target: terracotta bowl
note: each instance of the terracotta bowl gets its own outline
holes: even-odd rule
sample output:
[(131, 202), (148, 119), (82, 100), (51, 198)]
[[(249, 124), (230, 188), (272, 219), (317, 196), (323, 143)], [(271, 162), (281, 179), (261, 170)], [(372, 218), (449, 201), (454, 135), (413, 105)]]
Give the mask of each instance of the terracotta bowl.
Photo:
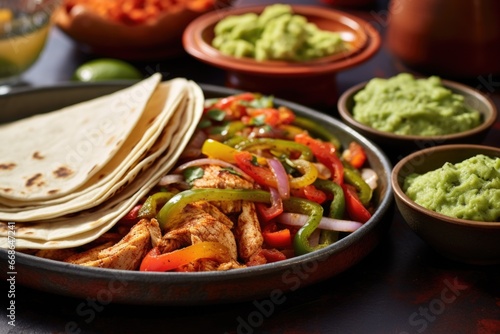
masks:
[(187, 25), (195, 18), (209, 11), (229, 6), (233, 0), (217, 0), (211, 5), (205, 5), (198, 8), (191, 8), (178, 6), (160, 14), (157, 18), (138, 24), (131, 25), (111, 20), (96, 14), (82, 5), (74, 6), (68, 11), (64, 5), (57, 9), (54, 16), (54, 22), (63, 32), (79, 43), (82, 50), (92, 54), (129, 60), (152, 60), (181, 55), (184, 51), (182, 44), (182, 34)]
[(446, 162), (457, 163), (469, 158), (478, 154), (484, 154), (491, 157), (500, 157), (500, 148), (477, 145), (466, 145), (456, 144), (454, 145), (446, 145), (429, 148), (416, 152), (404, 158), (394, 166), (391, 176), (391, 182), (394, 192), (395, 202), (404, 219), (413, 231), (439, 253), (450, 259), (471, 264), (487, 265), (500, 263), (500, 222), (484, 222), (452, 218), (425, 208), (415, 203), (403, 192), (402, 188), (405, 178), (410, 174), (414, 172), (421, 174), (439, 168)]
[(399, 135), (375, 129), (354, 119), (352, 112), (355, 104), (354, 96), (367, 85), (367, 81), (354, 86), (344, 92), (339, 99), (337, 107), (341, 118), (346, 123), (382, 147), (389, 157), (394, 161), (398, 161), (401, 157), (418, 150), (429, 147), (446, 144), (456, 144), (461, 143), (480, 144), (489, 130), (493, 125), (497, 117), (497, 110), (495, 105), (491, 99), (477, 90), (465, 85), (459, 83), (446, 80), (441, 80), (444, 86), (456, 93), (464, 96), (467, 105), (476, 109), (482, 114), (482, 123), (476, 128), (466, 131), (449, 135), (435, 136)]
[(256, 91), (266, 94), (271, 94), (310, 106), (320, 107), (327, 106), (334, 106), (337, 100), (336, 89), (336, 73), (358, 65), (367, 60), (377, 52), (381, 43), (380, 35), (369, 23), (358, 17), (340, 11), (318, 6), (292, 5), (293, 13), (305, 16), (309, 22), (315, 23), (320, 29), (340, 32), (344, 39), (348, 41), (352, 48), (348, 51), (331, 56), (303, 62), (269, 61), (258, 61), (248, 58), (238, 58), (225, 55), (210, 45), (214, 36), (214, 27), (222, 19), (230, 15), (239, 15), (250, 12), (261, 13), (266, 6), (258, 6), (231, 8), (205, 14), (194, 20), (187, 27), (183, 36), (183, 44), (186, 51), (194, 57), (213, 66), (226, 70), (226, 86), (243, 90)]
[(390, 2), (386, 37), (388, 49), (406, 66), (423, 73), (439, 74), (451, 78), (468, 78), (476, 80), (478, 76), (500, 75), (500, 19), (500, 1), (494, 0), (471, 1), (441, 0), (394, 0)]

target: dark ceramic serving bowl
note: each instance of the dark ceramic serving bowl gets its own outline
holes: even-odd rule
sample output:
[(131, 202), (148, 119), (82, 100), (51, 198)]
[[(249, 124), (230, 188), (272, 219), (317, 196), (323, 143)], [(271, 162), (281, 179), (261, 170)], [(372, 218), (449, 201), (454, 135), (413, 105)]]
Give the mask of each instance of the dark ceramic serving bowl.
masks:
[(352, 111), (355, 105), (354, 96), (365, 87), (368, 82), (364, 82), (356, 85), (345, 91), (338, 100), (338, 109), (340, 116), (344, 122), (383, 148), (386, 153), (395, 161), (408, 154), (421, 149), (446, 144), (457, 144), (461, 143), (480, 144), (495, 121), (497, 116), (497, 110), (492, 100), (488, 97), (477, 90), (463, 84), (447, 80), (441, 80), (444, 86), (448, 88), (455, 93), (465, 96), (465, 104), (477, 110), (482, 114), (482, 123), (476, 128), (466, 131), (458, 133), (440, 136), (399, 135), (375, 129), (354, 119)]
[(418, 151), (404, 158), (394, 166), (391, 177), (391, 181), (397, 207), (410, 228), (440, 254), (453, 260), (471, 264), (487, 265), (500, 263), (500, 222), (484, 222), (453, 218), (427, 209), (417, 204), (408, 197), (402, 189), (404, 181), (409, 174), (414, 173), (422, 174), (440, 168), (445, 162), (457, 163), (479, 154), (483, 154), (492, 157), (500, 157), (500, 148), (477, 145), (466, 145), (457, 144), (437, 146)]
[[(339, 241), (321, 250), (282, 261), (264, 265), (221, 272), (201, 272), (189, 273), (171, 272), (161, 273), (130, 271), (85, 267), (67, 263), (40, 258), (19, 252), (16, 253), (16, 283), (43, 291), (80, 298), (105, 298), (113, 303), (161, 305), (195, 305), (237, 302), (251, 300), (258, 298), (279, 298), (283, 294), (329, 278), (349, 269), (363, 259), (378, 245), (390, 226), (390, 217), (386, 217), (392, 211), (393, 195), (390, 183), (390, 172), (392, 167), (383, 152), (364, 137), (339, 121), (308, 108), (276, 98), (277, 105), (288, 106), (298, 114), (316, 121), (337, 135), (342, 144), (347, 146), (354, 138), (366, 149), (369, 163), (379, 177), (378, 187), (373, 196), (376, 209), (371, 219), (360, 228)], [(49, 111), (107, 94), (126, 87), (132, 83), (110, 83), (76, 84), (34, 89), (26, 89), (0, 97), (0, 106), (4, 106), (0, 115), (0, 124), (35, 114)], [(201, 85), (206, 98), (226, 96), (240, 92), (231, 89), (207, 85)], [(0, 263), (7, 264), (9, 251), (0, 248)], [(1, 278), (7, 275), (6, 267), (2, 267)]]
[(334, 106), (337, 100), (336, 87), (336, 73), (361, 64), (373, 56), (379, 49), (381, 42), (380, 34), (366, 21), (356, 16), (341, 11), (319, 6), (291, 5), (294, 13), (306, 17), (307, 21), (315, 24), (321, 29), (340, 33), (345, 41), (351, 45), (351, 49), (334, 55), (303, 62), (271, 61), (259, 61), (249, 58), (239, 58), (226, 55), (220, 52), (211, 45), (214, 35), (214, 28), (219, 21), (230, 15), (241, 15), (247, 13), (261, 13), (266, 6), (254, 6), (225, 9), (203, 15), (191, 22), (184, 32), (183, 39), (184, 48), (189, 54), (203, 62), (222, 69), (226, 71), (226, 85), (233, 88), (260, 92), (273, 95), (310, 106)]

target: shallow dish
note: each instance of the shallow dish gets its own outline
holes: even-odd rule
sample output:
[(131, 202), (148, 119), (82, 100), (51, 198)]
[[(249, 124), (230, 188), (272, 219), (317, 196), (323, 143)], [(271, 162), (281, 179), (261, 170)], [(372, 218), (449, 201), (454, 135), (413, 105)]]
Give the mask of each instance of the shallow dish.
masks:
[[(301, 115), (322, 123), (326, 128), (336, 133), (341, 142), (346, 146), (354, 137), (365, 149), (371, 166), (379, 176), (379, 185), (374, 194), (377, 210), (365, 225), (336, 243), (319, 251), (266, 265), (232, 270), (225, 272), (170, 273), (143, 272), (90, 268), (36, 257), (18, 252), (15, 259), (16, 283), (36, 289), (81, 298), (111, 296), (114, 303), (142, 304), (185, 305), (238, 302), (258, 298), (268, 298), (312, 284), (336, 275), (355, 265), (375, 248), (386, 233), (390, 225), (390, 219), (387, 215), (392, 207), (393, 195), (390, 183), (390, 174), (391, 166), (383, 152), (362, 136), (337, 120), (308, 108), (276, 98), (276, 104), (287, 106)], [(0, 117), (0, 123), (51, 110), (113, 92), (126, 86), (131, 83), (115, 83), (87, 84), (83, 83), (52, 87), (24, 90), (0, 97), (0, 104), (3, 111)], [(237, 91), (231, 89), (207, 85), (201, 85), (207, 98), (231, 95)], [(8, 262), (8, 251), (0, 248), (0, 258), (3, 264)], [(9, 272), (3, 269), (2, 278)]]
[(453, 92), (465, 96), (465, 104), (476, 109), (482, 114), (482, 123), (476, 128), (463, 132), (440, 136), (430, 136), (400, 135), (378, 130), (361, 123), (354, 119), (352, 112), (355, 104), (354, 96), (366, 86), (367, 82), (360, 83), (345, 91), (339, 98), (337, 107), (340, 115), (343, 121), (356, 130), (382, 147), (392, 160), (397, 161), (402, 157), (417, 150), (444, 144), (453, 144), (462, 143), (479, 144), (484, 138), (489, 130), (495, 122), (497, 115), (497, 110), (495, 105), (491, 99), (477, 90), (463, 84), (447, 80), (441, 80), (442, 84)]
[(308, 105), (319, 106), (334, 106), (337, 100), (335, 73), (356, 66), (367, 60), (377, 52), (381, 43), (380, 35), (369, 23), (358, 17), (337, 10), (316, 6), (292, 5), (293, 13), (307, 17), (308, 21), (316, 24), (320, 29), (338, 32), (350, 43), (352, 48), (348, 51), (306, 62), (264, 61), (258, 61), (248, 58), (238, 58), (225, 55), (210, 45), (214, 37), (214, 27), (222, 19), (230, 15), (240, 15), (246, 13), (261, 13), (266, 6), (258, 6), (231, 8), (205, 14), (194, 20), (187, 27), (183, 35), (183, 44), (186, 51), (194, 57), (204, 62), (227, 71), (226, 82), (227, 86), (244, 90), (257, 91)]
[(444, 145), (430, 148), (416, 152), (404, 158), (394, 166), (391, 177), (391, 181), (397, 206), (403, 217), (412, 230), (438, 252), (448, 258), (462, 262), (473, 264), (500, 264), (500, 222), (484, 222), (452, 218), (425, 208), (417, 204), (408, 197), (402, 189), (403, 182), (408, 175), (414, 172), (420, 174), (440, 168), (445, 162), (458, 163), (477, 154), (484, 154), (491, 157), (500, 157), (500, 148), (477, 145)]

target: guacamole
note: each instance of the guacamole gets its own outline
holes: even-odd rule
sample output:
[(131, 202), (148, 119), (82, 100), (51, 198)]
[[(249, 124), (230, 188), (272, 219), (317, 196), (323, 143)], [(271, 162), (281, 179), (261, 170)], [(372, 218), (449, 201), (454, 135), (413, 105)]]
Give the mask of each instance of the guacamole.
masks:
[(408, 196), (418, 204), (426, 208), (448, 216), (463, 219), (490, 222), (500, 222), (500, 157), (493, 158), (480, 154), (456, 164), (446, 163), (440, 168), (421, 175), (413, 173), (405, 179), (403, 189)]
[(314, 24), (307, 21), (306, 17), (294, 14), (290, 5), (280, 4), (275, 4), (266, 7), (260, 15), (253, 13), (248, 13), (240, 15), (231, 15), (221, 20), (214, 28), (215, 36), (211, 44), (224, 54), (241, 58), (248, 57), (261, 61), (266, 60), (303, 61), (331, 55), (348, 49), (347, 44), (342, 39), (339, 33), (321, 30)]
[(412, 135), (431, 136), (452, 134), (465, 131), (478, 126), (481, 122), (481, 114), (464, 103), (464, 96), (455, 93), (443, 86), (440, 78), (435, 76), (419, 79), (407, 73), (402, 73), (389, 79), (375, 78), (369, 81), (365, 88), (358, 92), (354, 97), (353, 117), (359, 122), (381, 131), (402, 135)]

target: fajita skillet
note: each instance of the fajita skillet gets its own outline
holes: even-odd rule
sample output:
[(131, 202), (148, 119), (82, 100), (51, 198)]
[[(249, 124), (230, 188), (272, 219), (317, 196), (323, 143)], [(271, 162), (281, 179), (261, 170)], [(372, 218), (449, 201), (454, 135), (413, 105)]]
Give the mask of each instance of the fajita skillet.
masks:
[[(370, 253), (379, 243), (389, 228), (393, 196), (390, 180), (391, 164), (381, 149), (355, 131), (339, 121), (327, 115), (300, 105), (279, 99), (275, 99), (276, 104), (287, 106), (300, 115), (310, 118), (335, 133), (344, 146), (354, 139), (365, 147), (370, 165), (379, 177), (379, 185), (373, 196), (377, 209), (370, 220), (361, 228), (332, 245), (318, 251), (271, 264), (222, 272), (166, 273), (139, 272), (86, 267), (40, 258), (16, 251), (14, 270), (17, 284), (47, 292), (79, 298), (94, 298), (108, 302), (127, 304), (168, 305), (196, 305), (237, 302), (258, 299), (280, 300), (285, 293), (329, 278), (349, 269)], [(0, 97), (0, 124), (35, 114), (49, 111), (116, 91), (128, 86), (131, 82), (114, 82), (110, 83), (75, 83), (48, 87), (23, 89)], [(236, 90), (216, 86), (200, 84), (206, 98), (225, 96), (237, 93)], [(0, 249), (0, 274), (3, 279), (9, 277), (8, 254), (7, 249)]]

